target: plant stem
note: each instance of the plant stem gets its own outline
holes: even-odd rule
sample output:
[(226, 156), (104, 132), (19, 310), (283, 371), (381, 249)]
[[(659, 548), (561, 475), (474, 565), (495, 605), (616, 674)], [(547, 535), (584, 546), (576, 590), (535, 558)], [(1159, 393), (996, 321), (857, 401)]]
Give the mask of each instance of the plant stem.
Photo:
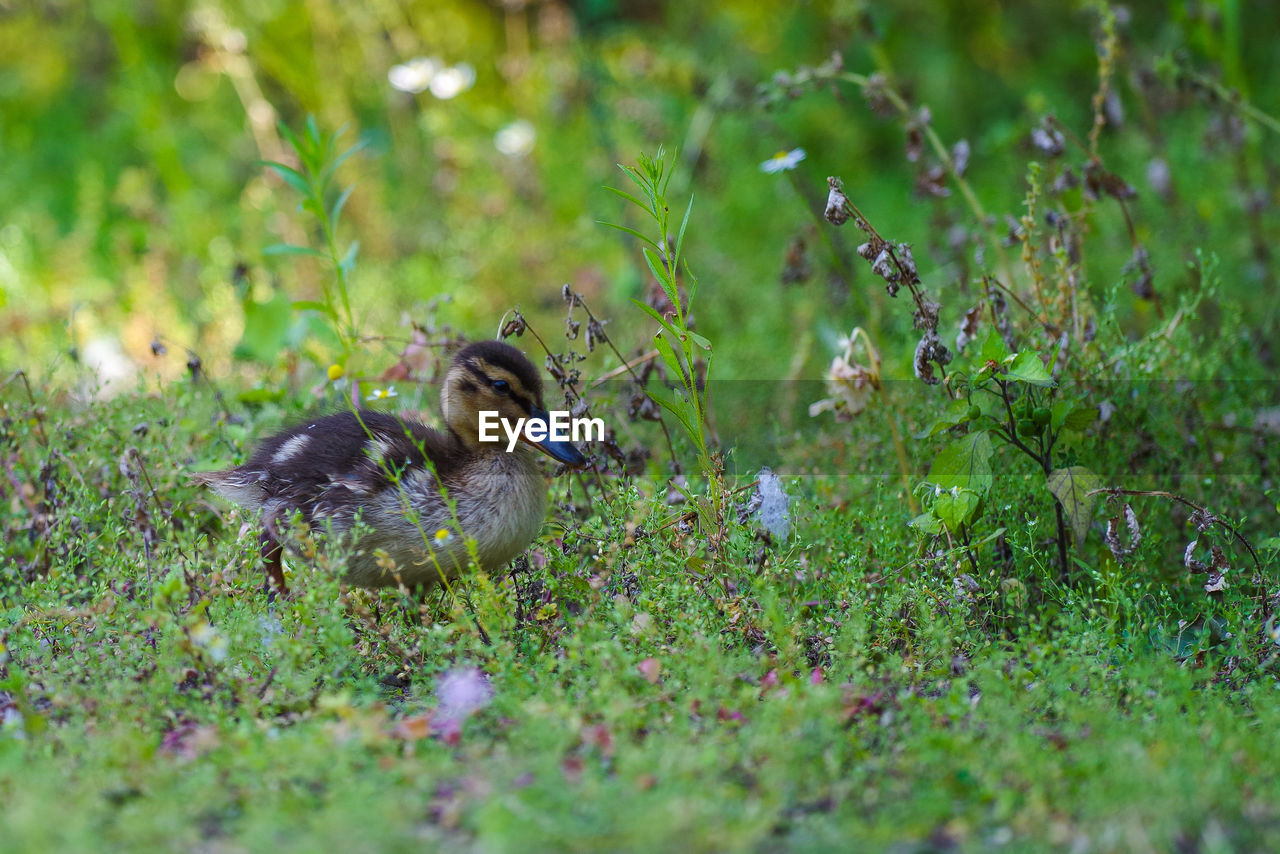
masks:
[[(992, 234), (987, 213), (969, 183), (957, 170), (953, 157), (929, 122), (921, 122), (921, 129), (938, 159), (956, 185), (971, 211), (986, 234), (997, 256), (999, 267), (1012, 284), (1013, 272), (1001, 242)], [(886, 81), (882, 84), (875, 84), (876, 88), (903, 117), (911, 117), (911, 105)], [(866, 76), (850, 72), (842, 75), (843, 79), (856, 85), (865, 91), (873, 82)]]

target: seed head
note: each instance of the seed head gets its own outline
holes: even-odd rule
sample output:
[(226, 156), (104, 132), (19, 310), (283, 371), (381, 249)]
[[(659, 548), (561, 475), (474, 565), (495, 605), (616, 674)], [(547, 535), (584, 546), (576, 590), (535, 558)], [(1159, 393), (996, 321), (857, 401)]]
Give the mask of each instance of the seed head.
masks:
[(836, 226), (842, 225), (849, 220), (850, 214), (848, 200), (843, 191), (842, 184), (838, 178), (828, 177), (829, 192), (824, 215), (829, 222)]

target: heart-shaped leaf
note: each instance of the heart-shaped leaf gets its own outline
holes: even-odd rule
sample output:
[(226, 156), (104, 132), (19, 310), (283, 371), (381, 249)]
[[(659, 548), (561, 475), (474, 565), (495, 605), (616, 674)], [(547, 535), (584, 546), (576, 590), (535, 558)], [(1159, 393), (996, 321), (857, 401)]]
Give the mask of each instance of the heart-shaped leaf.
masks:
[(1098, 497), (1089, 493), (1102, 487), (1101, 479), (1090, 470), (1082, 466), (1073, 466), (1055, 470), (1047, 476), (1048, 488), (1061, 504), (1072, 530), (1074, 541), (1078, 546), (1084, 542)]

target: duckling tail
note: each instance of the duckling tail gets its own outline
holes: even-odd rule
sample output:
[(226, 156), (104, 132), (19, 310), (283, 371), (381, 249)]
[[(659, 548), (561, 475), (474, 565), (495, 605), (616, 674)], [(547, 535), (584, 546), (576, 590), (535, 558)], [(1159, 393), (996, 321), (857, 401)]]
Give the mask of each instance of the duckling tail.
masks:
[(212, 489), (235, 503), (250, 507), (260, 507), (268, 496), (263, 486), (266, 475), (264, 471), (240, 468), (223, 470), (190, 473), (190, 477), (195, 483)]

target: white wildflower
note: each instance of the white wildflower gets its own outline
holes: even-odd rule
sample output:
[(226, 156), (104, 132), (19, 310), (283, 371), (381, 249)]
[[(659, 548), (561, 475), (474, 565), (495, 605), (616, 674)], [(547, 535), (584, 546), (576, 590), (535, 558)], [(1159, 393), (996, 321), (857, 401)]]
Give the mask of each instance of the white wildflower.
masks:
[(436, 58), (417, 57), (405, 63), (393, 66), (388, 72), (388, 80), (391, 86), (397, 90), (413, 94), (417, 94), (427, 90), (436, 76), (442, 69), (442, 63)]
[(789, 151), (780, 151), (768, 160), (760, 163), (760, 171), (770, 174), (793, 170), (805, 159), (807, 153), (801, 148), (796, 148)]
[(451, 99), (471, 88), (476, 79), (476, 71), (470, 64), (464, 63), (459, 64), (441, 69), (430, 79), (429, 86), (432, 95), (441, 100)]
[[(840, 353), (833, 360), (827, 372), (827, 387), (832, 397), (816, 402), (810, 406), (809, 413), (812, 418), (825, 411), (834, 411), (837, 420), (846, 421), (864, 411), (870, 400), (872, 393), (880, 389), (880, 358), (865, 332), (856, 327), (849, 336), (841, 336), (837, 342)], [(853, 349), (858, 339), (862, 339), (869, 365), (853, 362)]]
[(532, 123), (523, 119), (519, 119), (506, 125), (497, 132), (494, 139), (494, 145), (501, 154), (511, 157), (522, 157), (528, 155), (532, 150), (536, 141), (536, 131)]

